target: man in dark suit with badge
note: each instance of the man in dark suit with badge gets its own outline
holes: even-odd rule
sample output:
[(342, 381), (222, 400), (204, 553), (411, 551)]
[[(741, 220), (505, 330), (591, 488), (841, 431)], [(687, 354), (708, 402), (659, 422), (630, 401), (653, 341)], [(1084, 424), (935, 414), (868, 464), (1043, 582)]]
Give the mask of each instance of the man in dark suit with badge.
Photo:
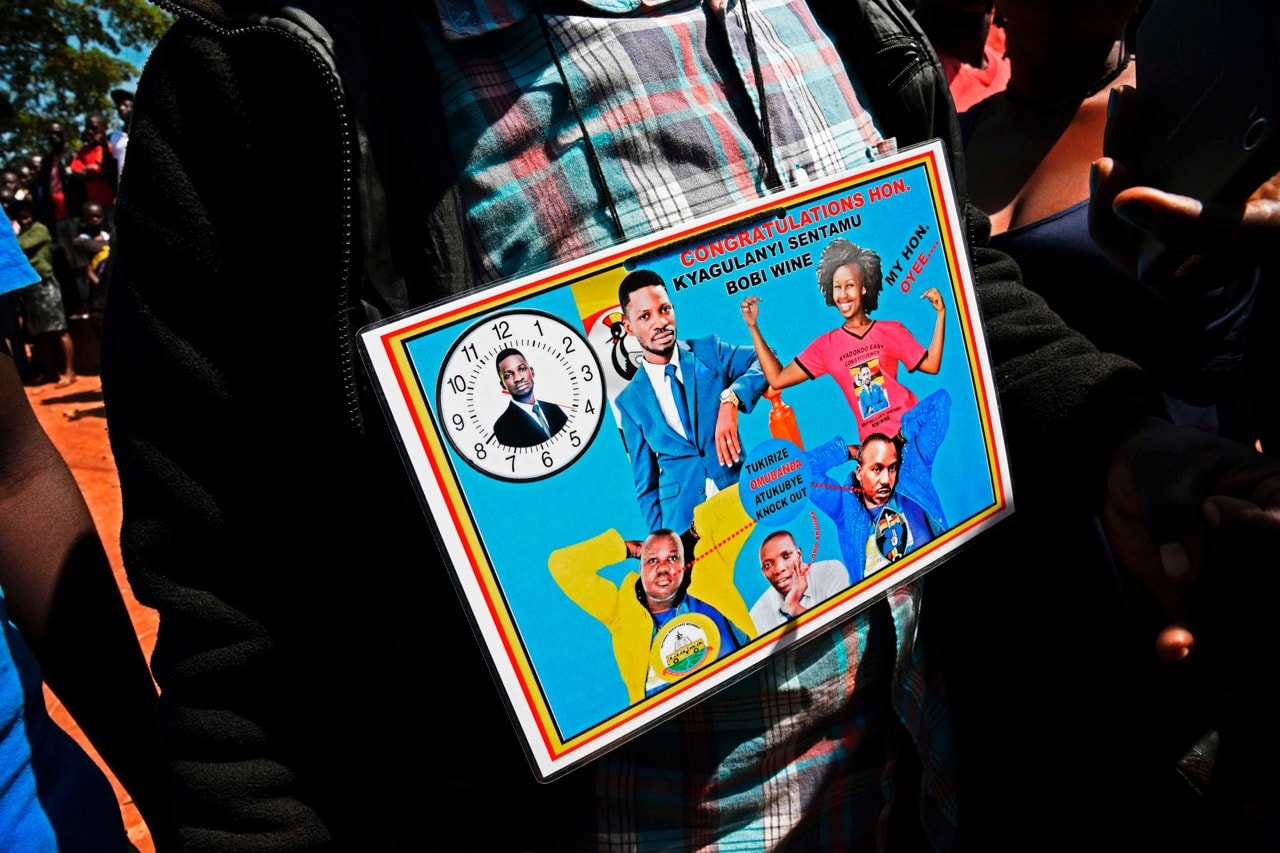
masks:
[(553, 437), (567, 422), (567, 416), (558, 405), (536, 400), (534, 393), (534, 371), (520, 351), (508, 347), (497, 355), (496, 367), (502, 386), (512, 396), (508, 407), (494, 424), (494, 434), (503, 445), (515, 448), (536, 446)]

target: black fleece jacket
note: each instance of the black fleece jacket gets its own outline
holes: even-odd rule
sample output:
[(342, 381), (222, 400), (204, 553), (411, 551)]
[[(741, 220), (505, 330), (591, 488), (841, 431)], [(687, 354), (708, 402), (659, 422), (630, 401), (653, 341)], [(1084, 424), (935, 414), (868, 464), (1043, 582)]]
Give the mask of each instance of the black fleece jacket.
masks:
[[(535, 786), (357, 355), (354, 333), (367, 323), (468, 288), (472, 276), (464, 222), (431, 69), (406, 4), (307, 3), (304, 12), (191, 1), (150, 57), (136, 93), (103, 342), (104, 395), (124, 499), (122, 547), (133, 590), (161, 619), (154, 659), (185, 847), (192, 850), (423, 849), (460, 833), (479, 849), (538, 848), (554, 836), (554, 808), (588, 772), (551, 786)], [(1082, 439), (1106, 435), (1139, 415), (1161, 412), (1157, 397), (1132, 363), (1097, 352), (1022, 285), (1012, 262), (985, 249), (986, 217), (967, 209), (981, 307), (1013, 458), (1016, 495), (1030, 506), (1062, 488), (1083, 507), (1101, 490), (1103, 457), (1078, 455)], [(871, 97), (873, 113), (902, 146), (940, 135), (957, 151), (955, 115), (941, 70), (909, 15), (892, 1), (812, 0), (813, 7)]]

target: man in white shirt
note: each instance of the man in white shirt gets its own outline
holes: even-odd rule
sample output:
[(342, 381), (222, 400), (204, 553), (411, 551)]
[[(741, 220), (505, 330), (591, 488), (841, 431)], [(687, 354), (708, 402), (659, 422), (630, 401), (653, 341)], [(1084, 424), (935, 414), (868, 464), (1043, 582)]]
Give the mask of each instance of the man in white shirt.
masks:
[(807, 563), (793, 535), (788, 530), (778, 530), (766, 537), (760, 548), (760, 568), (770, 585), (751, 608), (750, 614), (755, 627), (762, 634), (805, 612), (815, 605), (849, 587), (850, 581), (847, 569), (840, 561), (830, 560)]

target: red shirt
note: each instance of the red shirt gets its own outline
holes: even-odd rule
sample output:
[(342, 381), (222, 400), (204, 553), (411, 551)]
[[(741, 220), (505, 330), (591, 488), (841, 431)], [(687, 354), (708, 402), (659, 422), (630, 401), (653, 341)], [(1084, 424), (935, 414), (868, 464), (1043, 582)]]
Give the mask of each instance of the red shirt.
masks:
[(984, 48), (985, 68), (979, 68), (962, 62), (958, 59), (940, 50), (938, 55), (944, 70), (955, 105), (957, 113), (962, 113), (974, 104), (1001, 91), (1006, 87), (1011, 75), (1010, 64), (1005, 55), (1005, 30), (993, 24), (990, 28)]
[(84, 183), (87, 201), (98, 203), (104, 207), (114, 205), (115, 200), (114, 191), (109, 171), (102, 166), (105, 156), (104, 146), (99, 143), (90, 143), (78, 150), (69, 167), (72, 173), (84, 176)]

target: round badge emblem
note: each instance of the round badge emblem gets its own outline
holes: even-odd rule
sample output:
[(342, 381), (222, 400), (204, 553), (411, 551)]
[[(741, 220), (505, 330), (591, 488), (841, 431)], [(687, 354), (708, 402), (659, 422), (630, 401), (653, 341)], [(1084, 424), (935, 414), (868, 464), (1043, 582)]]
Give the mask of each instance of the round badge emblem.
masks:
[(654, 673), (665, 682), (672, 683), (706, 666), (718, 658), (722, 645), (720, 633), (714, 622), (707, 616), (697, 613), (684, 613), (676, 616), (660, 629), (652, 645), (650, 664)]

